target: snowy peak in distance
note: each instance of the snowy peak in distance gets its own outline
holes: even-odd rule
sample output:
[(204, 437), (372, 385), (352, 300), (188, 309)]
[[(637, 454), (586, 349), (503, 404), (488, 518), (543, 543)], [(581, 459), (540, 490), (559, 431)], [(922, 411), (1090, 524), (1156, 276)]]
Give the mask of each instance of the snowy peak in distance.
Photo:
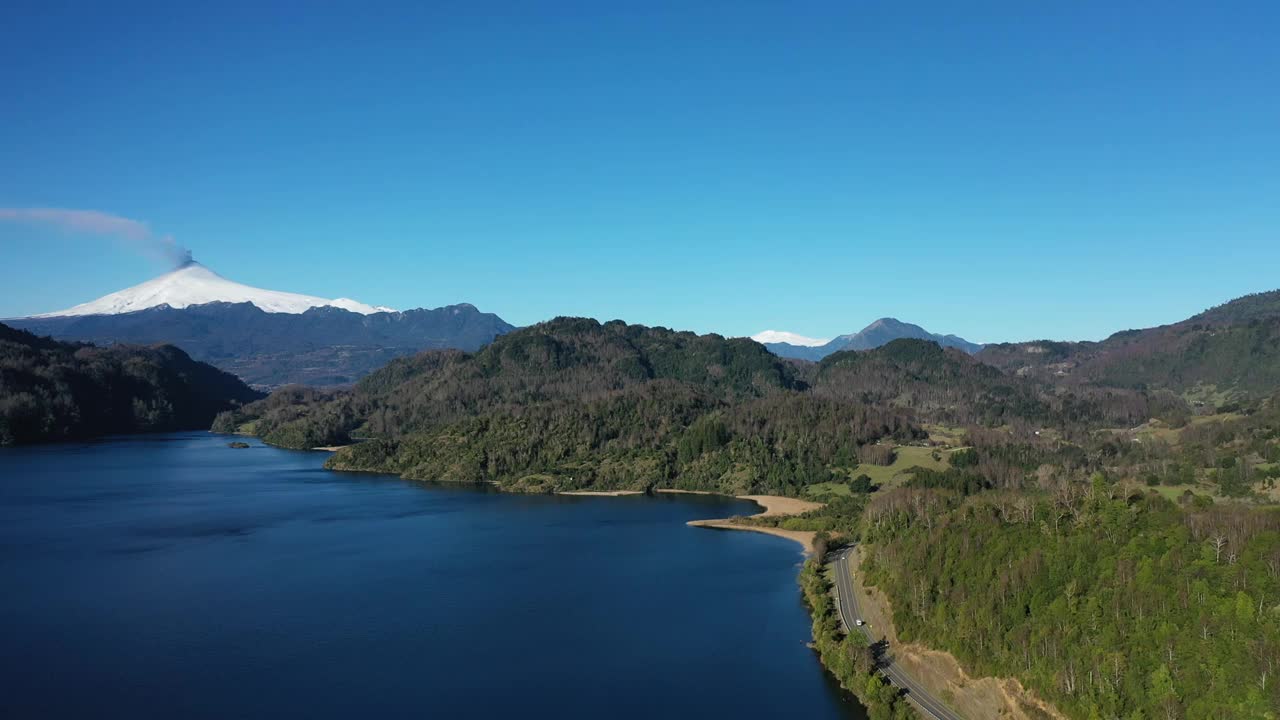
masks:
[(760, 340), (771, 352), (782, 357), (802, 359), (817, 361), (835, 352), (849, 350), (868, 350), (880, 347), (894, 340), (906, 338), (933, 341), (944, 347), (955, 347), (971, 354), (980, 350), (982, 346), (954, 335), (943, 335), (930, 332), (919, 326), (892, 318), (880, 318), (856, 333), (842, 335), (828, 342), (819, 342), (813, 345), (807, 345), (785, 340)]
[(805, 347), (815, 347), (827, 344), (830, 339), (816, 339), (785, 331), (766, 330), (751, 336), (751, 339), (763, 344), (778, 343), (785, 343), (791, 345)]
[(300, 314), (313, 307), (331, 306), (365, 315), (381, 312), (395, 312), (392, 308), (368, 305), (348, 298), (331, 299), (252, 287), (226, 279), (196, 261), (189, 261), (177, 269), (143, 283), (61, 311), (38, 315), (33, 317), (55, 317), (123, 314), (166, 305), (178, 309), (214, 302), (241, 303), (248, 302), (269, 313)]

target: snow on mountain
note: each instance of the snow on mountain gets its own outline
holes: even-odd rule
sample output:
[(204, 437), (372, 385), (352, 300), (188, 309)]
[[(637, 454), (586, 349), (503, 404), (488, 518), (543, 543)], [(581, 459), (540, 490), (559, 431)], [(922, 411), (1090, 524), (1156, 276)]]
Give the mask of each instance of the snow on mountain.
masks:
[(890, 318), (880, 318), (857, 333), (841, 335), (828, 342), (814, 341), (810, 344), (804, 344), (791, 340), (764, 340), (765, 337), (782, 337), (790, 334), (766, 332), (758, 335), (754, 338), (763, 343), (775, 354), (783, 357), (818, 361), (835, 352), (847, 350), (859, 351), (875, 349), (898, 339), (919, 339), (933, 341), (944, 347), (955, 347), (972, 354), (980, 350), (982, 346), (954, 335), (942, 335), (929, 332), (920, 326)]
[(165, 305), (178, 309), (212, 302), (251, 303), (265, 312), (299, 314), (313, 307), (332, 306), (366, 315), (378, 312), (395, 312), (391, 308), (367, 305), (347, 298), (329, 299), (311, 296), (256, 288), (226, 279), (196, 261), (190, 261), (175, 270), (140, 284), (61, 311), (38, 315), (33, 317), (51, 317), (122, 314)]
[(366, 315), (379, 312), (396, 312), (396, 309), (385, 306), (371, 306), (349, 298), (337, 298), (325, 304)]
[(811, 338), (785, 331), (766, 330), (751, 336), (751, 339), (761, 343), (786, 343), (792, 345), (807, 347), (821, 346), (828, 343), (830, 339), (819, 339)]

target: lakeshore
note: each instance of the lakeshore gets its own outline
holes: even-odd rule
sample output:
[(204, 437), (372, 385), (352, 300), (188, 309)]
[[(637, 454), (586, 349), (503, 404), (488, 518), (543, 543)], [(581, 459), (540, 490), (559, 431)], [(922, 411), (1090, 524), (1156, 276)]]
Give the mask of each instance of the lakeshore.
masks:
[[(800, 514), (823, 507), (821, 503), (790, 497), (758, 494), (742, 495), (728, 495), (711, 491), (660, 488), (653, 491), (658, 494), (719, 496), (751, 501), (761, 508), (761, 512), (745, 517), (782, 517)], [(791, 530), (768, 526), (759, 526), (740, 523), (734, 518), (712, 518), (686, 521), (688, 526), (713, 529), (750, 531), (780, 537), (798, 543), (806, 555), (812, 555), (816, 549), (815, 545), (816, 531)], [(593, 491), (561, 491), (557, 495), (614, 497), (646, 494), (637, 490)]]
[[(6, 640), (0, 658), (13, 687), (5, 701), (10, 716), (40, 717), (128, 716), (349, 718), (372, 706), (393, 717), (429, 708), (446, 717), (508, 717), (526, 714), (571, 719), (729, 716), (742, 720), (797, 716), (819, 720), (865, 720), (865, 714), (832, 684), (806, 646), (810, 622), (795, 598), (794, 549), (781, 542), (707, 536), (681, 527), (690, 518), (749, 514), (758, 508), (726, 497), (563, 498), (544, 493), (497, 493), (485, 486), (398, 481), (394, 476), (326, 472), (323, 454), (262, 448), (245, 454), (226, 450), (226, 437), (190, 433), (119, 438), (71, 446), (46, 445), (0, 451), (0, 513), (7, 542), (0, 549)], [(788, 688), (763, 698), (740, 690), (742, 684)], [(572, 668), (579, 690), (565, 692), (564, 669)], [(50, 643), (49, 627), (68, 628)], [(499, 677), (502, 692), (477, 691), (490, 686)], [(69, 507), (74, 507), (77, 523), (64, 523)], [(237, 638), (254, 637), (251, 653)]]
[[(788, 539), (801, 545), (806, 555), (813, 555), (816, 549), (815, 542), (816, 532), (812, 531), (791, 530), (774, 527), (750, 525), (737, 522), (732, 518), (693, 520), (686, 522), (688, 526), (714, 529), (751, 531)], [(736, 495), (737, 499), (749, 500), (761, 507), (763, 511), (749, 517), (772, 517), (796, 515), (823, 507), (821, 503), (783, 496), (763, 495)], [(657, 490), (662, 493), (717, 494), (703, 491), (670, 490)]]

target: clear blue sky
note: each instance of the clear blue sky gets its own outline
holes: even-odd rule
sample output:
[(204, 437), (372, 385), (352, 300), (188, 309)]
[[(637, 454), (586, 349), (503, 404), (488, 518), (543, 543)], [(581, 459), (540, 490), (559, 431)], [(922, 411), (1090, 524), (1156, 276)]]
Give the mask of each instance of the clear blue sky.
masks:
[[(0, 208), (83, 208), (141, 220), (193, 250), (197, 259), (232, 279), (259, 286), (409, 308), (468, 301), (520, 325), (567, 313), (737, 335), (773, 327), (821, 337), (852, 331), (885, 314), (977, 340), (1098, 338), (1118, 329), (1170, 322), (1237, 295), (1280, 287), (1280, 3), (988, 3), (734, 2), (358, 3), (322, 11), (257, 3), (8, 4), (0, 31)], [(107, 238), (0, 221), (0, 317), (60, 309), (139, 282), (165, 269)]]

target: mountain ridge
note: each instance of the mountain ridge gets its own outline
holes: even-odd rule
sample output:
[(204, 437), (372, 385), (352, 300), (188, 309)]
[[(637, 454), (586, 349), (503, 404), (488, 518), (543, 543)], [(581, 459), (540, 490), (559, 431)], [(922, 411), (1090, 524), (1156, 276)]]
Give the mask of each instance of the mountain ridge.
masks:
[(477, 352), (427, 352), (394, 361), (350, 389), (324, 394), (308, 389), (284, 388), (266, 399), (220, 416), (214, 430), (251, 432), (274, 444), (291, 447), (345, 444), (354, 436), (371, 438), (333, 456), (330, 468), (387, 471), (413, 478), (501, 482), (506, 489), (545, 491), (553, 489), (632, 489), (680, 479), (683, 489), (796, 492), (795, 483), (831, 477), (824, 464), (838, 451), (834, 443), (815, 448), (800, 441), (806, 429), (822, 426), (849, 448), (889, 436), (905, 440), (924, 434), (905, 420), (905, 410), (843, 405), (803, 393), (808, 384), (796, 374), (804, 371), (750, 340), (590, 319), (561, 317), (504, 335)]
[(930, 332), (918, 325), (904, 322), (892, 317), (882, 317), (869, 324), (860, 331), (839, 336), (823, 344), (815, 346), (805, 346), (782, 342), (764, 342), (765, 346), (772, 352), (782, 357), (806, 360), (817, 362), (836, 352), (851, 350), (868, 350), (877, 348), (898, 339), (909, 339), (930, 340), (944, 347), (954, 347), (971, 354), (976, 353), (982, 346), (952, 334), (944, 335)]
[(1119, 331), (1100, 341), (1067, 341), (1037, 340), (986, 345), (977, 355), (978, 359), (1006, 371), (1064, 386), (1103, 385), (1116, 387), (1166, 389), (1201, 404), (1218, 405), (1237, 399), (1265, 396), (1280, 386), (1280, 290), (1247, 294), (1180, 321), (1154, 327)]
[(85, 341), (100, 344), (128, 343), (133, 344), (171, 343), (186, 350), (192, 357), (231, 372), (253, 385), (270, 388), (292, 383), (326, 386), (350, 384), (393, 359), (428, 349), (477, 350), (495, 337), (516, 328), (495, 314), (482, 312), (467, 302), (435, 308), (362, 314), (333, 306), (311, 307), (300, 313), (268, 313), (252, 303), (213, 302), (181, 308), (156, 306), (126, 313), (23, 318), (7, 321), (13, 326), (66, 341)]

